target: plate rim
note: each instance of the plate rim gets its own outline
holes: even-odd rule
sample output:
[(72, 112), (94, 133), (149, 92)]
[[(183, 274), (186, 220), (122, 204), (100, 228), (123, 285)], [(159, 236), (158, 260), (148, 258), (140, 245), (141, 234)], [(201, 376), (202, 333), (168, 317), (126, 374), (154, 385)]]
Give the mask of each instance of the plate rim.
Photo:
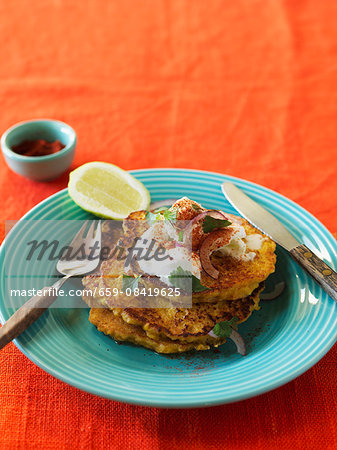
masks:
[[(265, 386), (258, 388), (249, 394), (245, 393), (239, 394), (228, 399), (224, 398), (210, 401), (198, 401), (198, 400), (169, 403), (152, 399), (148, 400), (133, 400), (130, 394), (122, 394), (114, 393), (113, 395), (92, 387), (84, 386), (50, 367), (43, 362), (28, 350), (15, 339), (13, 342), (22, 353), (36, 365), (49, 374), (73, 387), (85, 392), (108, 399), (136, 405), (161, 408), (182, 408), (207, 407), (232, 403), (255, 397), (271, 391), (288, 383), (304, 373), (316, 364), (321, 358), (325, 356), (332, 347), (337, 342), (337, 329), (335, 334), (331, 336), (331, 339), (307, 362), (295, 371), (288, 374), (281, 379)], [(214, 175), (241, 182), (257, 187), (261, 191), (265, 191), (278, 196), (289, 202), (310, 216), (323, 230), (333, 243), (333, 249), (337, 262), (337, 242), (332, 234), (323, 223), (318, 220), (312, 213), (294, 201), (280, 193), (269, 188), (249, 180), (219, 172), (209, 171), (197, 169), (191, 169), (167, 167), (151, 168), (129, 170), (130, 173), (136, 175), (140, 172), (158, 172), (162, 171), (185, 172)], [(43, 199), (23, 215), (5, 237), (0, 247), (0, 253), (3, 252), (7, 241), (10, 235), (14, 232), (20, 221), (25, 219), (30, 214), (52, 199), (63, 194), (69, 190), (66, 187)], [(4, 324), (4, 317), (0, 308), (0, 323)], [(336, 269), (336, 262), (332, 260), (332, 267)]]

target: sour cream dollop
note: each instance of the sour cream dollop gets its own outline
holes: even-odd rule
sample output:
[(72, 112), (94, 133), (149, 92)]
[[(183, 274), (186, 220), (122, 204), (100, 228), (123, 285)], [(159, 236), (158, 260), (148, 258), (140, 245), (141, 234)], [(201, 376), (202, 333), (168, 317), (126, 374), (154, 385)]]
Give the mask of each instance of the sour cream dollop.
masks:
[(260, 249), (265, 238), (264, 238), (259, 234), (256, 233), (249, 235), (246, 234), (244, 227), (236, 223), (232, 223), (231, 227), (234, 229), (234, 233), (229, 244), (218, 249), (223, 255), (232, 257), (246, 262), (251, 261), (256, 257), (255, 251)]
[[(179, 240), (178, 235), (179, 231), (167, 221), (161, 221), (156, 222), (148, 229), (144, 232), (137, 243), (137, 246), (143, 249), (143, 254), (149, 251), (148, 257), (145, 259), (141, 258), (137, 259), (138, 264), (142, 272), (151, 275), (159, 277), (162, 282), (169, 286), (172, 286), (169, 279), (170, 274), (180, 268), (191, 273), (195, 276), (200, 279), (201, 273), (201, 267), (198, 255), (189, 248), (176, 245)], [(154, 256), (160, 248), (164, 248), (165, 252), (162, 251), (160, 257)]]

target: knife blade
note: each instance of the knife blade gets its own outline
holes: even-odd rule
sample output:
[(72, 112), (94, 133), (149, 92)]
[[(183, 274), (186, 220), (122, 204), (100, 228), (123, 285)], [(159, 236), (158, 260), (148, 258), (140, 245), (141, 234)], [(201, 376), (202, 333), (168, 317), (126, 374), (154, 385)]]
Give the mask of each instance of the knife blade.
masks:
[(240, 189), (232, 183), (225, 181), (222, 185), (222, 191), (227, 199), (248, 222), (268, 236), (281, 246), (288, 251), (290, 255), (336, 302), (337, 300), (337, 276), (336, 272), (314, 253), (311, 249), (297, 241), (293, 235), (285, 228), (277, 218), (248, 196)]

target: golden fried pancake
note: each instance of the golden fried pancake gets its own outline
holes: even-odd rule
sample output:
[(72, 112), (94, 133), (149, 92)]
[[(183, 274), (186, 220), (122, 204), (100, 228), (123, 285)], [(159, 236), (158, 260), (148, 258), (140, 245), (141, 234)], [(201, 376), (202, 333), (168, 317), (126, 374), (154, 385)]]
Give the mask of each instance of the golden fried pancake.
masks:
[(104, 308), (91, 308), (89, 316), (89, 321), (101, 332), (112, 337), (114, 339), (119, 342), (125, 341), (151, 349), (159, 353), (176, 353), (194, 350), (207, 350), (212, 346), (217, 347), (226, 341), (226, 339), (216, 339), (210, 336), (206, 336), (203, 340), (196, 338), (194, 342), (184, 342), (163, 337), (157, 340), (150, 338), (141, 327), (128, 324), (129, 323), (124, 322), (120, 316), (116, 316), (112, 311)]
[[(212, 213), (189, 199), (184, 198), (176, 202), (182, 220), (192, 220), (191, 234), (180, 224), (183, 235), (190, 237), (193, 252), (185, 256), (178, 261), (186, 261), (189, 257), (192, 262), (197, 261), (193, 269), (196, 277), (200, 282), (196, 290), (206, 288), (200, 292), (182, 292), (177, 301), (182, 302), (185, 297), (190, 300), (192, 295), (193, 307), (179, 307), (172, 298), (163, 297), (149, 308), (150, 297), (144, 294), (127, 296), (125, 292), (121, 294), (125, 275), (137, 278), (137, 288), (139, 293), (143, 287), (169, 288), (164, 282), (169, 274), (158, 277), (158, 266), (148, 274), (148, 265), (141, 270), (137, 260), (133, 259), (130, 266), (125, 265), (125, 259), (118, 258), (118, 252), (111, 251), (109, 258), (101, 263), (99, 271), (83, 278), (82, 282), (85, 287), (83, 299), (91, 308), (89, 319), (99, 330), (119, 341), (125, 341), (146, 347), (161, 353), (174, 353), (192, 350), (205, 350), (225, 342), (225, 338), (216, 338), (209, 335), (217, 323), (237, 318), (239, 323), (246, 321), (254, 310), (259, 310), (259, 296), (264, 287), (264, 280), (275, 270), (275, 243), (252, 226), (243, 218), (217, 212), (220, 217), (225, 217), (232, 223), (228, 229), (226, 244), (222, 239), (220, 245), (213, 239), (226, 234), (218, 228), (208, 230), (200, 220), (206, 221), (205, 216)], [(103, 242), (122, 250), (133, 246), (133, 242), (149, 229), (145, 211), (138, 211), (130, 214), (119, 229), (108, 223), (104, 223), (102, 231)], [(165, 239), (167, 246), (179, 244), (178, 239)], [(206, 246), (208, 239), (215, 247)], [(124, 297), (126, 303), (120, 304)], [(201, 267), (206, 267), (207, 272)]]
[(142, 328), (150, 338), (157, 340), (166, 337), (174, 340), (178, 339), (184, 342), (192, 342), (197, 338), (203, 339), (214, 327), (217, 322), (228, 321), (234, 317), (238, 317), (238, 323), (242, 323), (248, 319), (254, 310), (259, 310), (259, 295), (265, 285), (261, 283), (258, 288), (254, 290), (250, 296), (233, 301), (221, 301), (214, 303), (200, 303), (194, 304), (192, 308), (112, 308), (114, 314), (122, 318), (126, 323), (138, 326)]

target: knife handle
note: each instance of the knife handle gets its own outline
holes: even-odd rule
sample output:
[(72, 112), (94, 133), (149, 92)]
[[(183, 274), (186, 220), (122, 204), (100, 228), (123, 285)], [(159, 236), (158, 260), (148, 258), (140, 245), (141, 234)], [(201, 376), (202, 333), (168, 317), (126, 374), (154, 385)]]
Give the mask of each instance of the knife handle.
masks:
[(54, 286), (41, 289), (43, 291), (43, 295), (39, 296), (34, 296), (18, 309), (3, 325), (0, 329), (0, 350), (10, 342), (22, 333), (46, 311), (57, 298), (56, 292), (50, 291)]
[(304, 245), (300, 245), (290, 250), (290, 254), (293, 259), (304, 269), (308, 272), (310, 276), (314, 278), (317, 283), (326, 291), (331, 298), (337, 302), (337, 273), (307, 247)]

